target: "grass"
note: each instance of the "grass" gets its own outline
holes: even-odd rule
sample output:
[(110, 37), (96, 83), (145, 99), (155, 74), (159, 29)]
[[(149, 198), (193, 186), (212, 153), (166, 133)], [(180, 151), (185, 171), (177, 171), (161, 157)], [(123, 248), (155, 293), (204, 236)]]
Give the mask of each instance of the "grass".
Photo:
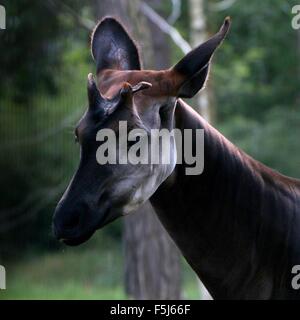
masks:
[[(16, 263), (10, 263), (6, 265), (7, 279), (7, 290), (0, 290), (0, 299), (100, 299), (128, 299), (124, 291), (123, 280), (123, 261), (121, 244), (111, 243), (111, 240), (103, 239), (101, 232), (93, 237), (88, 243), (77, 248), (63, 247), (56, 252), (40, 254), (26, 256)], [(198, 299), (199, 295), (197, 283), (195, 276), (184, 262), (183, 271), (183, 294), (185, 299)]]
[(105, 246), (103, 244), (99, 250), (96, 245), (101, 238), (97, 237), (90, 243), (82, 246), (84, 248), (70, 248), (64, 247), (57, 252), (53, 253), (47, 253), (35, 256), (31, 256), (27, 257), (16, 264), (10, 264), (6, 266), (7, 276), (7, 289), (4, 291), (0, 291), (0, 299), (122, 299), (126, 298), (125, 294), (122, 287), (122, 256), (119, 248), (115, 245)]

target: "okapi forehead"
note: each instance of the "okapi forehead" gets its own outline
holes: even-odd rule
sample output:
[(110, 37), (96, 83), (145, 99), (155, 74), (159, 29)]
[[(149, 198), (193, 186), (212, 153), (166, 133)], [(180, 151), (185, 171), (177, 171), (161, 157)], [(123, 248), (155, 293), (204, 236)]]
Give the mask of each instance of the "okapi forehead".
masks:
[(151, 83), (152, 87), (148, 89), (141, 92), (141, 94), (151, 97), (164, 97), (168, 96), (175, 97), (178, 90), (178, 83), (180, 83), (179, 75), (171, 70), (155, 71), (146, 70), (140, 71), (124, 71), (106, 70), (98, 74), (98, 79), (99, 89), (102, 94), (111, 99), (120, 89), (125, 82), (129, 83), (133, 86), (143, 81)]

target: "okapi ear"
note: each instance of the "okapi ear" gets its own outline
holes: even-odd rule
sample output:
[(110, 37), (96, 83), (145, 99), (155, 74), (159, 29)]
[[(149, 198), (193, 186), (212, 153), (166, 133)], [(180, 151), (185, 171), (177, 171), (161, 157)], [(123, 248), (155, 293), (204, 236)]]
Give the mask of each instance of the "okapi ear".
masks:
[(95, 28), (91, 37), (91, 48), (92, 56), (96, 63), (97, 67), (97, 73), (105, 69), (128, 70), (137, 70), (141, 69), (139, 54), (137, 47), (132, 39), (121, 24), (115, 19), (111, 17), (105, 17)]
[(210, 62), (212, 57), (215, 51), (221, 43), (225, 37), (229, 29), (230, 25), (230, 19), (228, 16), (224, 21), (224, 22), (218, 33), (217, 33), (211, 38), (190, 52), (180, 61), (172, 68), (172, 71), (176, 73), (178, 79), (182, 79), (178, 86), (179, 88), (177, 93), (178, 97), (186, 98), (190, 98), (194, 96), (198, 91), (204, 87), (209, 72)]

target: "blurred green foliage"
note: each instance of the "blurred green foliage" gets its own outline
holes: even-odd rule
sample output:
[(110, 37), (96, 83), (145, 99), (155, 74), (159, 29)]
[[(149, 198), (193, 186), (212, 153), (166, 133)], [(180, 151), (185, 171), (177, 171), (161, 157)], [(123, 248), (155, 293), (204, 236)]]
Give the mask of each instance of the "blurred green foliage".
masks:
[[(296, 30), (291, 27), (291, 8), (298, 2), (293, 0), (284, 1), (280, 0), (252, 0), (245, 5), (245, 1), (235, 1), (233, 5), (226, 10), (219, 12), (208, 10), (208, 21), (210, 30), (215, 30), (225, 16), (232, 16), (232, 27), (228, 36), (215, 56), (211, 75), (215, 98), (217, 121), (216, 125), (222, 133), (255, 158), (285, 174), (300, 178), (300, 150), (299, 146), (300, 138), (300, 64), (299, 37)], [(208, 1), (211, 6), (219, 1)]]
[(240, 113), (249, 118), (263, 120), (263, 116), (271, 109), (278, 106), (286, 106), (288, 110), (294, 108), (299, 100), (299, 55), (297, 37), (297, 31), (292, 29), (291, 24), (292, 15), (291, 8), (298, 1), (267, 0), (263, 1), (253, 0), (245, 5), (245, 1), (237, 1), (227, 10), (216, 15), (210, 12), (208, 20), (214, 31), (226, 14), (232, 17), (232, 27), (230, 32), (216, 56), (213, 76), (215, 91), (217, 97), (218, 113), (221, 120), (226, 120), (234, 114)]
[[(2, 53), (0, 57), (1, 79), (0, 96), (0, 132), (1, 136), (0, 149), (1, 182), (0, 233), (0, 257), (9, 255), (18, 256), (28, 245), (43, 248), (57, 246), (51, 234), (51, 215), (58, 200), (76, 168), (78, 162), (79, 148), (74, 144), (73, 128), (84, 111), (86, 102), (86, 75), (93, 69), (88, 48), (89, 33), (80, 27), (58, 7), (51, 7), (51, 1), (31, 1), (11, 1), (4, 3), (7, 14), (7, 29), (0, 32), (0, 45)], [(74, 11), (78, 6), (80, 1), (71, 1)], [(86, 8), (81, 6), (81, 11)]]

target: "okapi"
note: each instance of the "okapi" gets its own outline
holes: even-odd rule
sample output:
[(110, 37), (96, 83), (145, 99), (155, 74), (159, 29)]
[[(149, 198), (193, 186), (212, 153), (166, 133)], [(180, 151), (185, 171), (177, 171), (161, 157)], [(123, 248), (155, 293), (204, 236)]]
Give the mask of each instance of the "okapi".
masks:
[[(138, 50), (134, 42), (120, 23), (108, 16), (95, 27), (91, 40), (91, 51), (97, 67), (97, 85), (92, 75), (88, 75), (88, 108), (75, 129), (76, 138), (80, 144), (81, 152), (79, 167), (58, 205), (53, 220), (54, 235), (68, 245), (78, 245), (89, 239), (95, 231), (117, 218), (130, 212), (149, 199), (162, 223), (189, 263), (215, 299), (296, 299), (300, 297), (299, 291), (292, 288), (292, 267), (300, 263), (300, 181), (282, 175), (253, 159), (229, 141), (180, 98), (191, 98), (204, 87), (209, 71), (212, 55), (225, 37), (230, 27), (230, 19), (226, 18), (220, 30), (211, 38), (189, 53), (171, 69), (160, 71), (142, 70)], [(205, 166), (202, 175), (186, 176), (185, 170), (187, 163), (164, 165), (98, 164), (95, 156), (99, 143), (95, 138), (98, 131), (103, 128), (111, 128), (118, 135), (117, 129), (119, 121), (127, 121), (130, 127), (151, 129), (156, 128), (195, 129), (204, 129), (204, 154)], [(176, 160), (176, 148), (171, 148), (171, 156)]]

